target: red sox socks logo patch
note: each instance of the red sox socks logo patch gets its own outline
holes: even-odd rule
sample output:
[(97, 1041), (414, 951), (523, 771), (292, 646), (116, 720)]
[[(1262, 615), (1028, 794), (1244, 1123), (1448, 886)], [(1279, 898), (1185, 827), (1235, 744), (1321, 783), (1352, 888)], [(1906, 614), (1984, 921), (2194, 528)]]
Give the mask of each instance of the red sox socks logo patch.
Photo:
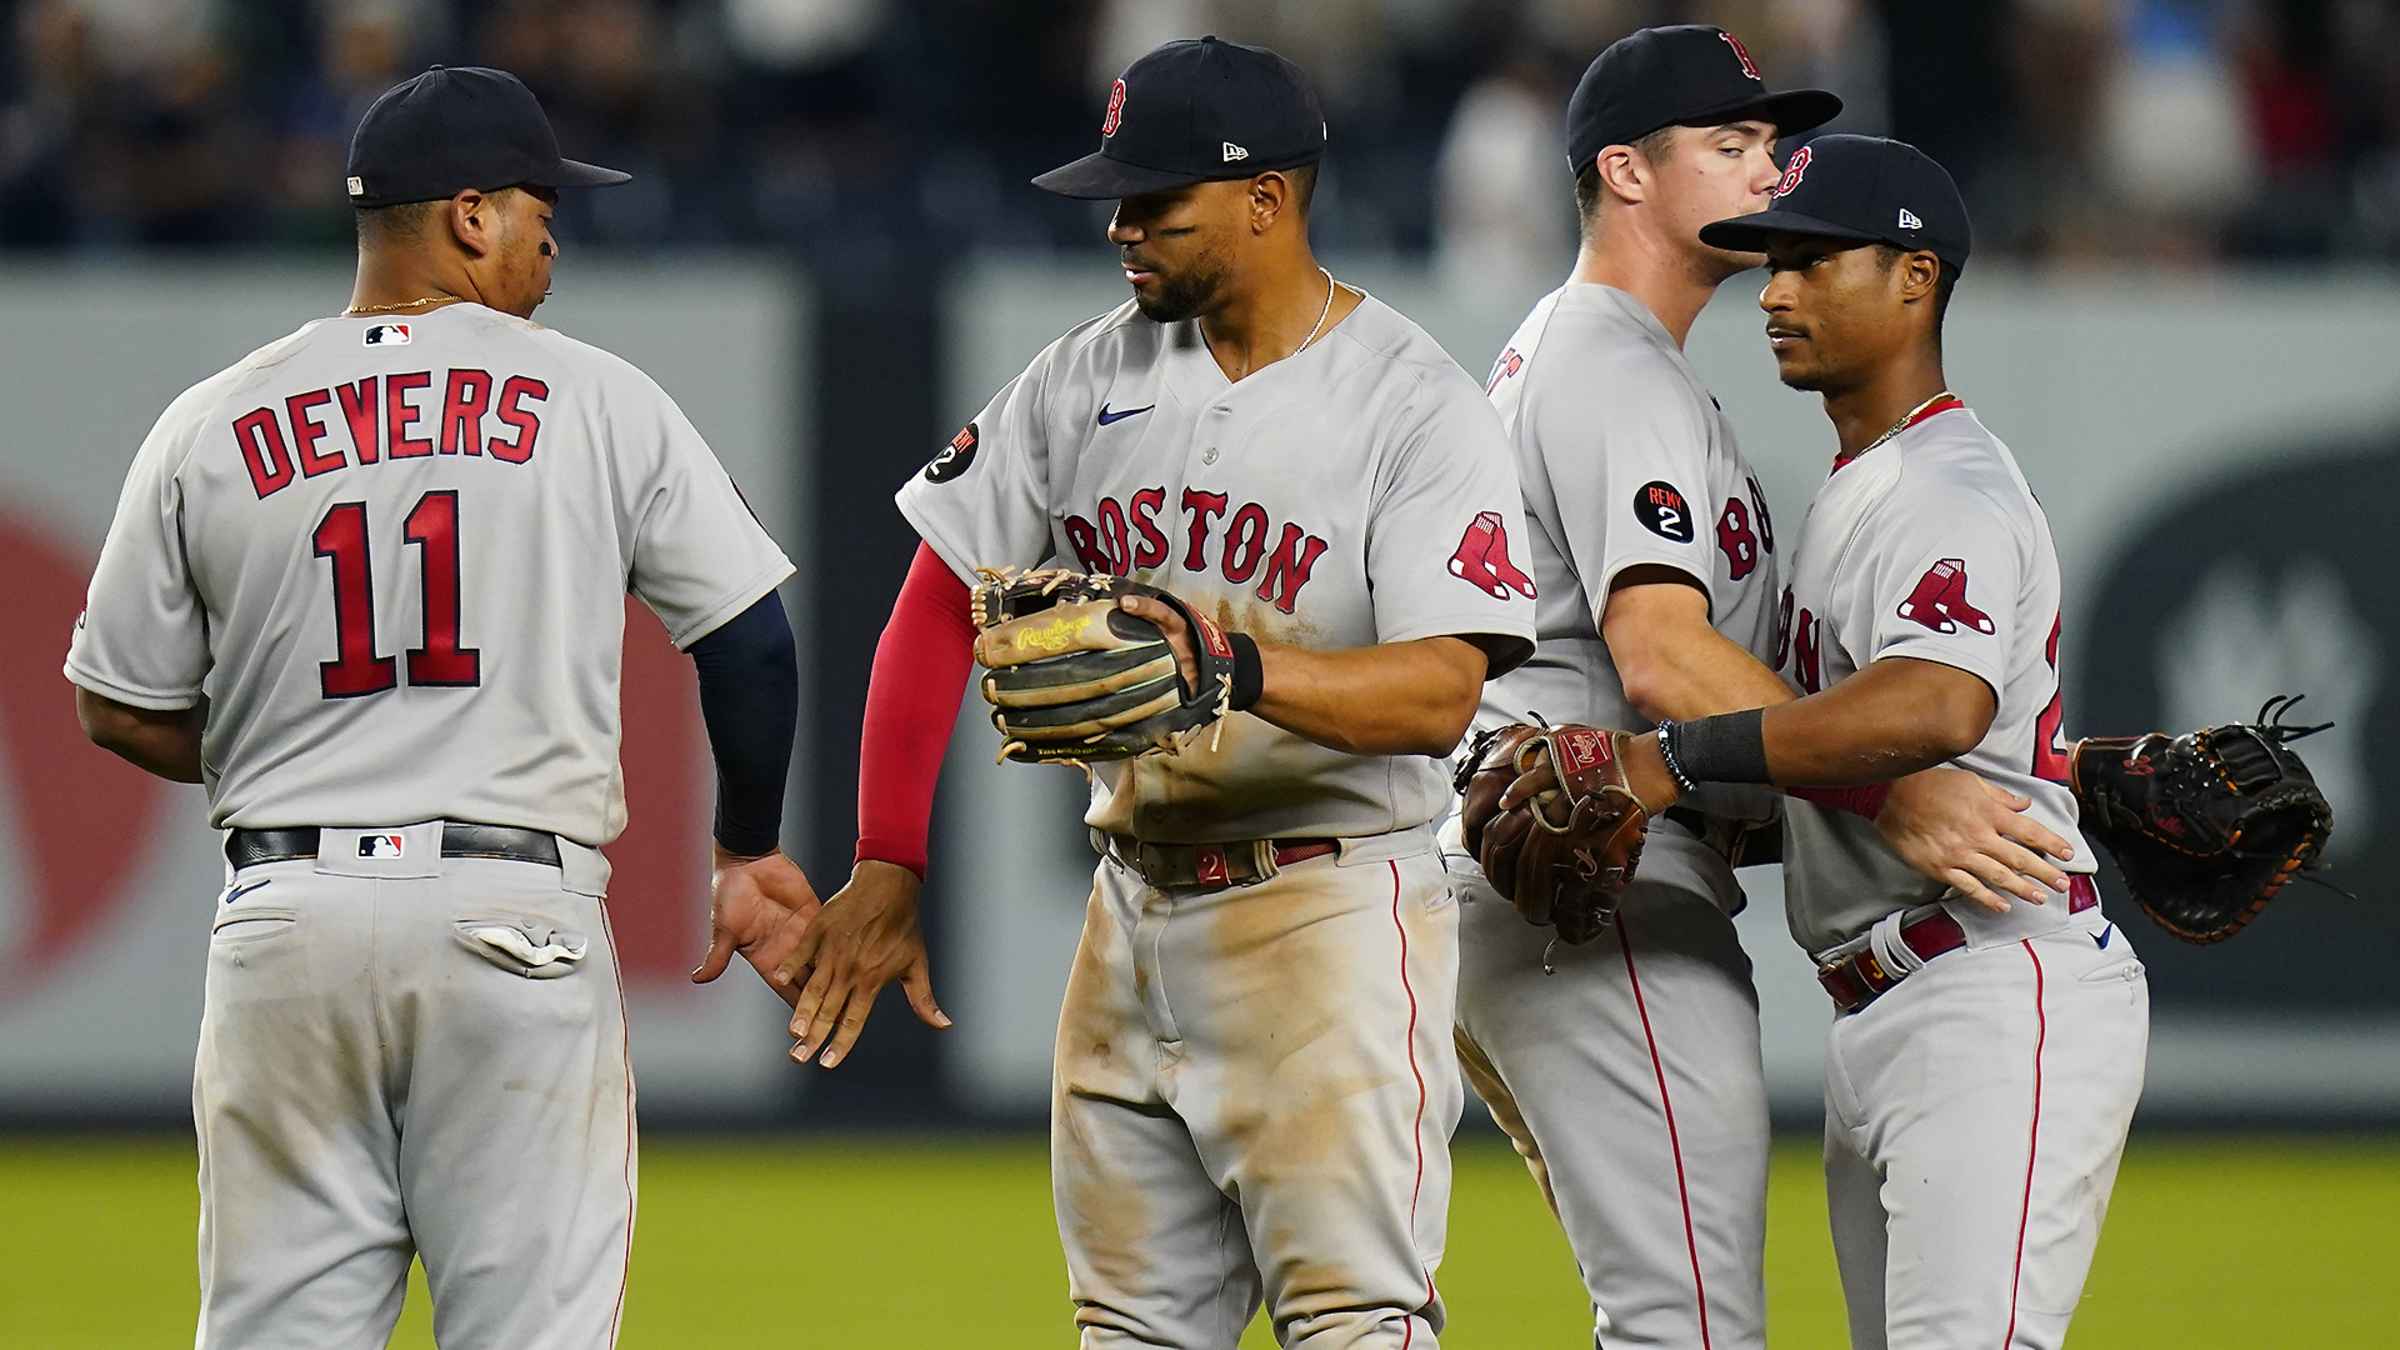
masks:
[(1898, 615), (1940, 634), (1954, 634), (1962, 624), (1988, 636), (1996, 631), (1994, 621), (1984, 612), (1974, 607), (1966, 598), (1967, 574), (1963, 559), (1947, 558), (1938, 561), (1920, 578), (1910, 594), (1898, 607)]
[(1524, 359), (1516, 349), (1512, 347), (1506, 349), (1496, 361), (1487, 382), (1486, 393), (1491, 394), (1504, 379), (1517, 375), (1523, 369)]
[(1792, 154), (1783, 176), (1772, 191), (1772, 197), (1779, 199), (1795, 191), (1801, 183), (1812, 156), (1811, 147), (1803, 145)]
[(1123, 107), (1127, 96), (1127, 89), (1123, 79), (1118, 79), (1113, 83), (1101, 131), (1104, 138), (1112, 137), (1119, 129)]
[(1486, 511), (1476, 515), (1448, 563), (1450, 573), (1467, 581), (1496, 598), (1507, 599), (1511, 590), (1528, 599), (1537, 598), (1534, 580), (1515, 566), (1509, 558), (1504, 523), (1497, 512)]

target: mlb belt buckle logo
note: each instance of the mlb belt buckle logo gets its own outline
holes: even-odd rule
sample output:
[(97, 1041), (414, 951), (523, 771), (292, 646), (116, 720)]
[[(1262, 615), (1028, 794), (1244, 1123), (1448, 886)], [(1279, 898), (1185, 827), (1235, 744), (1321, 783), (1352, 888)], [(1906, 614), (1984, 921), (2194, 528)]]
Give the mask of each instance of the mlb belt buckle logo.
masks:
[(404, 836), (397, 833), (364, 834), (358, 838), (358, 856), (363, 859), (374, 858), (399, 858), (404, 856), (405, 848)]

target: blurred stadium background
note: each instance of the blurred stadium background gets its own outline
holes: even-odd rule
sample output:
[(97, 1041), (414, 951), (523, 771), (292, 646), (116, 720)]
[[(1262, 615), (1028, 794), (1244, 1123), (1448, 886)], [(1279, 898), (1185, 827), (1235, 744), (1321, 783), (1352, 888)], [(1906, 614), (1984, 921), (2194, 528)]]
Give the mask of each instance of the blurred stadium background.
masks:
[[(2222, 720), (2289, 690), (2339, 726), (2307, 748), (2339, 812), (2332, 875), (2357, 898), (2300, 886), (2230, 947), (2182, 948), (2116, 903), (2151, 966), (2156, 1025), (2147, 1094), (2076, 1340), (2103, 1347), (2388, 1345), (2400, 1303), (2383, 1264), (2400, 1198), (2399, 776), (2372, 754), (2400, 733), (2400, 605), (2389, 579), (2400, 467), (2400, 8), (2386, 0), (1054, 0), (15, 0), (0, 13), (0, 559), (10, 640), (0, 656), (0, 1347), (135, 1347), (183, 1341), (194, 1297), (188, 1096), (208, 902), (221, 873), (199, 794), (150, 781), (81, 743), (57, 666), (126, 463), (157, 411), (186, 385), (344, 301), (351, 229), (338, 183), (349, 130), (372, 96), (431, 61), (510, 67), (542, 95), (570, 153), (636, 171), (635, 185), (565, 202), (558, 288), (541, 319), (636, 360), (684, 404), (802, 570), (785, 595), (804, 640), (805, 720), (786, 843), (828, 893), (846, 875), (865, 664), (913, 542), (888, 493), (1057, 331), (1121, 298), (1092, 208), (1045, 197), (1022, 180), (1090, 147), (1108, 79), (1157, 40), (1207, 31), (1278, 47), (1318, 79), (1334, 140), (1313, 228), (1329, 263), (1420, 321), (1479, 374), (1524, 308), (1565, 271), (1573, 230), (1557, 127), (1572, 79), (1605, 43), (1640, 23), (1709, 20), (1741, 32), (1774, 84), (1834, 87), (1850, 104), (1837, 129), (1902, 135), (1954, 169), (1976, 214), (1978, 249), (1950, 322), (1953, 379), (2015, 449), (2052, 516), (2069, 581), (2064, 650), (2070, 735)], [(1039, 1145), (1050, 1034), (1089, 871), (1069, 775), (991, 767), (981, 718), (965, 718), (944, 779), (928, 908), (937, 986), (959, 1029), (937, 1038), (888, 1005), (838, 1075), (790, 1068), (776, 1003), (745, 979), (695, 992), (709, 780), (687, 667), (645, 618), (630, 641), (626, 751), (635, 824), (614, 853), (647, 1143), (628, 1345), (1034, 1346), (1071, 1339)], [(1782, 929), (1775, 874), (1752, 871), (1745, 929), (1760, 972), (1777, 1117), (1782, 1127), (1770, 1256), (1778, 1347), (1842, 1344), (1812, 1153), (1825, 1002)], [(1574, 1346), (1589, 1332), (1570, 1261), (1521, 1173), (1470, 1104), (1447, 1284), (1459, 1347)], [(1793, 532), (1832, 444), (1814, 402), (1776, 385), (1745, 279), (1706, 313), (1691, 343)], [(395, 1344), (431, 1343), (415, 1313)]]

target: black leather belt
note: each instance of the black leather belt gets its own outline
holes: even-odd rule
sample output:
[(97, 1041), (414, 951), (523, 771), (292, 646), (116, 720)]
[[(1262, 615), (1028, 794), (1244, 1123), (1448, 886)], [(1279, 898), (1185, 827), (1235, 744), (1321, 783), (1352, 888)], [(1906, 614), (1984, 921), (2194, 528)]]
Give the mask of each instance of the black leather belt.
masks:
[(1324, 837), (1250, 840), (1218, 844), (1161, 844), (1144, 842), (1121, 836), (1101, 836), (1107, 853), (1155, 887), (1197, 887), (1211, 890), (1254, 884), (1276, 876), (1283, 867), (1338, 852), (1339, 841)]
[[(562, 862), (554, 834), (511, 827), (450, 822), (443, 827), (440, 851), (442, 857), (510, 860), (557, 866)], [(320, 830), (312, 828), (236, 829), (230, 832), (224, 847), (229, 863), (236, 869), (267, 863), (319, 857)]]

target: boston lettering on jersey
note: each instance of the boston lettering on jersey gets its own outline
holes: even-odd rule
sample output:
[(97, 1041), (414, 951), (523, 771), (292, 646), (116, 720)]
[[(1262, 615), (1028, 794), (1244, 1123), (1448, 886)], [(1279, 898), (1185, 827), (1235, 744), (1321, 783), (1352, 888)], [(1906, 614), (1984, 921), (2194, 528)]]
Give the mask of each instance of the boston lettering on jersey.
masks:
[[(264, 499), (301, 476), (312, 478), (358, 464), (439, 455), (486, 456), (519, 466), (532, 459), (541, 426), (536, 406), (549, 398), (549, 386), (538, 378), (514, 374), (500, 381), (484, 369), (452, 368), (437, 383), (433, 371), (399, 372), (292, 394), (279, 405), (260, 406), (232, 422), (232, 433), (259, 499)], [(509, 434), (494, 434), (485, 427), (488, 416)]]
[(1166, 488), (1154, 485), (1135, 492), (1124, 503), (1113, 497), (1102, 498), (1096, 511), (1097, 522), (1069, 514), (1062, 523), (1080, 564), (1089, 572), (1121, 575), (1163, 567), (1173, 555), (1184, 570), (1204, 574), (1214, 566), (1226, 581), (1239, 585), (1257, 580), (1256, 595), (1290, 615), (1318, 560), (1328, 547), (1327, 541), (1290, 521), (1278, 530), (1262, 505), (1249, 501), (1234, 507), (1228, 494), (1199, 488), (1185, 488), (1180, 502), (1182, 547), (1175, 549), (1158, 517), (1166, 505)]

